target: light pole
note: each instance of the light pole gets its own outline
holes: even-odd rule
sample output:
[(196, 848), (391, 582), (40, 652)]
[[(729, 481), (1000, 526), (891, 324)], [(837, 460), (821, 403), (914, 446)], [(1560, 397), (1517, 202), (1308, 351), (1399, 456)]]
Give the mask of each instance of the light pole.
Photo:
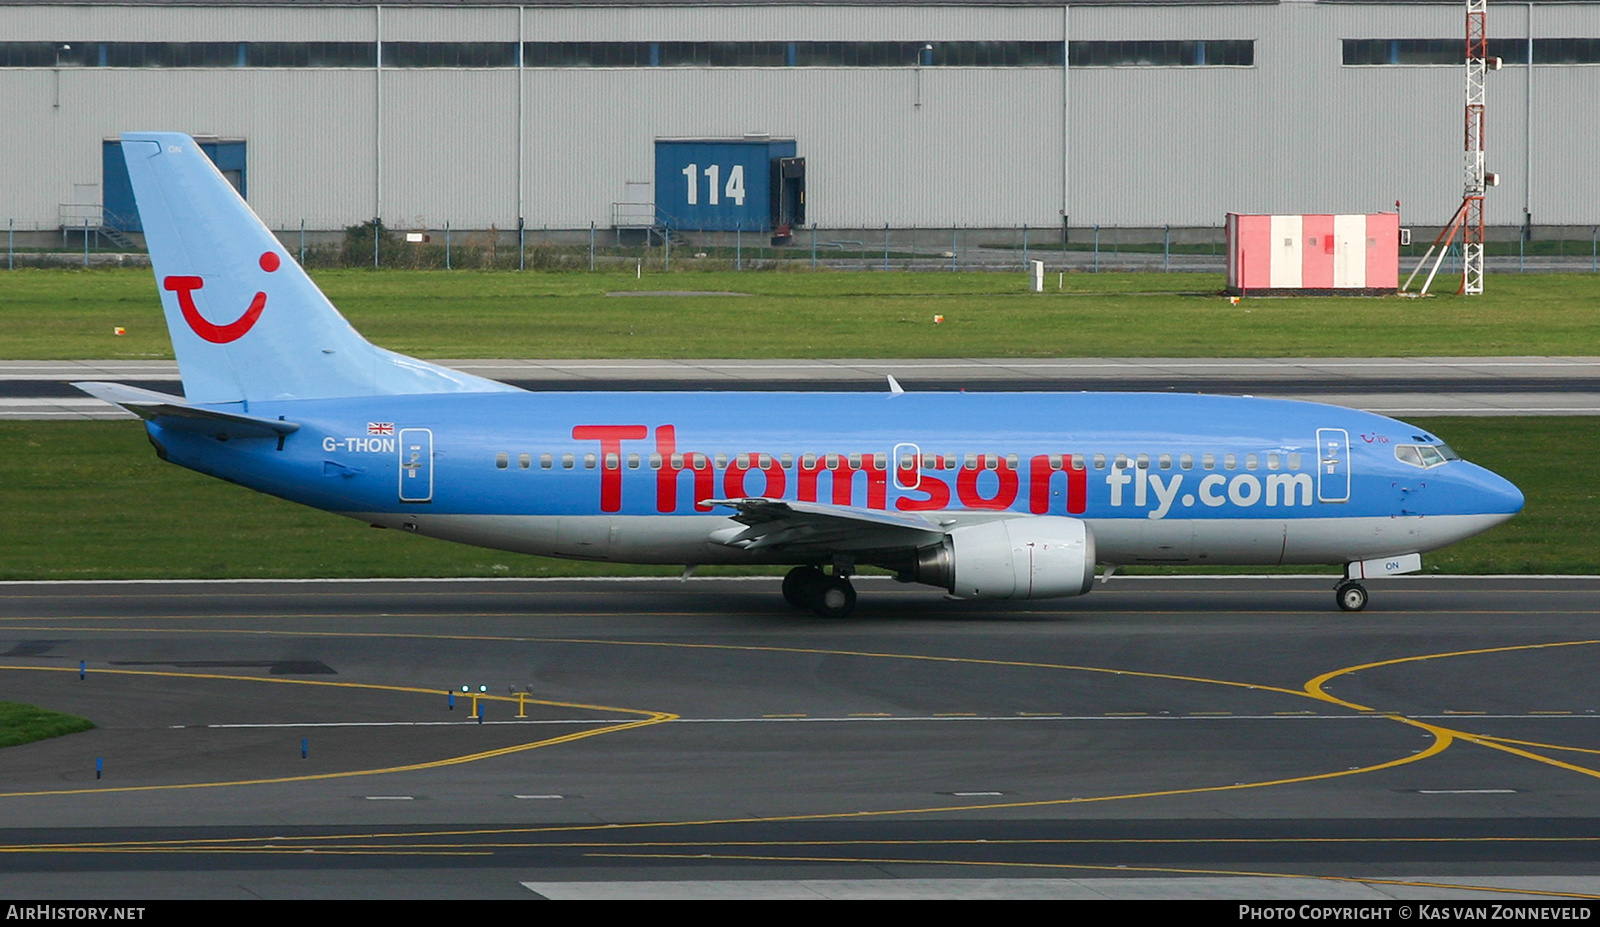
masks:
[(54, 82), (53, 109), (59, 110), (61, 103), (61, 79), (62, 55), (72, 50), (71, 45), (63, 43), (56, 49), (55, 60), (55, 66), (53, 70)]
[(930, 44), (924, 44), (918, 52), (915, 65), (915, 95), (914, 108), (921, 109), (921, 70), (925, 62), (924, 58), (928, 59), (927, 63), (931, 63), (931, 53), (934, 47)]

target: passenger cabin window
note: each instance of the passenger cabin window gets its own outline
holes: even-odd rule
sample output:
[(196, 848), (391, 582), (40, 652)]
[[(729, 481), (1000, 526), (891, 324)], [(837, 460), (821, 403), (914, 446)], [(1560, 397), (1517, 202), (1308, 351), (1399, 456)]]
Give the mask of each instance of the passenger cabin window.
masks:
[(529, 469), (531, 466), (531, 455), (526, 453), (522, 453), (518, 455), (518, 464), (521, 469)]
[(495, 460), (495, 466), (499, 469), (507, 469), (509, 464), (509, 455), (504, 452), (496, 453)]
[(551, 454), (547, 453), (540, 454), (540, 464), (542, 469), (551, 469), (553, 465), (553, 458)]

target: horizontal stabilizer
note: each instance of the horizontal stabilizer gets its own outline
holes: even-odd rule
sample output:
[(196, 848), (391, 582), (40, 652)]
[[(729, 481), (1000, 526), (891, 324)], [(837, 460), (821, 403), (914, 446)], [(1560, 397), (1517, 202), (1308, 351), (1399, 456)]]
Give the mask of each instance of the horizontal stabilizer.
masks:
[(270, 419), (192, 405), (173, 395), (114, 383), (98, 382), (76, 382), (70, 384), (95, 397), (120, 406), (146, 420), (174, 430), (195, 432), (221, 438), (270, 438), (283, 436), (298, 431), (300, 424), (279, 419)]

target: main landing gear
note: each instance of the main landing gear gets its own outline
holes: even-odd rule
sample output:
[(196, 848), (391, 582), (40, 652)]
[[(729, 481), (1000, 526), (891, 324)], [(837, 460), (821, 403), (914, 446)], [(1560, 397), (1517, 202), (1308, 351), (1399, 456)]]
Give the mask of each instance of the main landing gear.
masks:
[(786, 601), (799, 608), (809, 608), (824, 618), (836, 619), (848, 617), (855, 607), (856, 593), (848, 579), (848, 575), (836, 567), (834, 575), (829, 576), (816, 566), (800, 566), (793, 569), (785, 576), (782, 586), (783, 595)]
[(1355, 612), (1363, 610), (1368, 602), (1368, 592), (1360, 583), (1353, 580), (1345, 580), (1336, 587), (1336, 601), (1341, 610), (1349, 612)]

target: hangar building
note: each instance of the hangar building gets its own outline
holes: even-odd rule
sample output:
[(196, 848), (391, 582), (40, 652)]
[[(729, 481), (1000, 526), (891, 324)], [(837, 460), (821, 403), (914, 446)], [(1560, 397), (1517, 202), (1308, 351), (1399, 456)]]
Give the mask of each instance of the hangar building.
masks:
[[(802, 160), (804, 221), (826, 228), (1219, 227), (1226, 213), (1371, 213), (1401, 207), (1407, 224), (1443, 224), (1461, 199), (1463, 6), (1454, 2), (986, 2), (818, 2), (597, 0), (424, 2), (0, 0), (0, 220), (20, 229), (56, 229), (88, 210), (120, 211), (116, 178), (107, 175), (104, 141), (125, 130), (172, 129), (203, 136), (271, 227), (337, 229), (379, 216), (391, 228), (606, 229), (639, 220), (640, 210), (742, 205), (773, 178), (717, 160), (740, 142)], [(1600, 2), (1490, 4), (1491, 50), (1506, 66), (1489, 77), (1488, 167), (1502, 178), (1486, 205), (1489, 225), (1590, 226), (1600, 222)], [(725, 144), (725, 149), (660, 146), (673, 140)], [(659, 149), (685, 158), (663, 169)]]

